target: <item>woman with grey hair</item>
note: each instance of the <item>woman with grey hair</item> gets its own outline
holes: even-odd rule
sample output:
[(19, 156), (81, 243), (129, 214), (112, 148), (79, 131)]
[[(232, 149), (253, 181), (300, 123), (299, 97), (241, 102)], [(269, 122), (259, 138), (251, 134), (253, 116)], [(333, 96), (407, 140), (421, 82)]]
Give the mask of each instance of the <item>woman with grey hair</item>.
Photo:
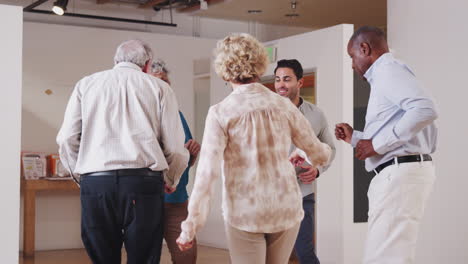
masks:
[[(200, 150), (200, 144), (194, 140), (187, 122), (182, 112), (180, 110), (179, 113), (185, 133), (185, 146), (190, 154), (190, 160), (188, 166), (182, 175), (177, 188), (170, 193), (165, 193), (164, 204), (164, 237), (171, 256), (172, 262), (176, 264), (195, 264), (197, 257), (197, 250), (196, 239), (194, 239), (193, 246), (190, 250), (182, 251), (177, 246), (176, 240), (181, 231), (180, 224), (187, 217), (188, 213), (187, 209), (188, 205), (188, 194), (186, 189), (189, 179), (189, 170), (194, 165)], [(169, 72), (164, 61), (160, 59), (153, 60), (151, 67), (151, 74), (156, 77), (170, 84), (170, 81), (168, 77)]]
[(302, 195), (296, 179), (295, 168), (288, 159), (291, 142), (304, 151), (315, 167), (328, 163), (331, 151), (329, 146), (320, 142), (315, 135), (307, 120), (289, 100), (274, 93), (258, 82), (268, 65), (265, 47), (249, 34), (232, 34), (219, 41), (215, 53), (215, 70), (220, 77), (231, 84), (233, 91), (221, 102), (211, 107), (206, 120), (201, 154), (191, 198), (189, 202), (189, 215), (182, 225), (178, 243), (182, 250), (189, 248), (196, 233), (206, 222), (215, 180), (222, 174), (223, 180), (223, 198), (222, 203), (225, 226), (232, 264), (286, 264), (295, 242), (303, 214)]
[(171, 83), (168, 77), (169, 71), (166, 66), (166, 63), (161, 59), (155, 59), (152, 64), (151, 67), (151, 73), (153, 76), (158, 78), (162, 80), (171, 85)]

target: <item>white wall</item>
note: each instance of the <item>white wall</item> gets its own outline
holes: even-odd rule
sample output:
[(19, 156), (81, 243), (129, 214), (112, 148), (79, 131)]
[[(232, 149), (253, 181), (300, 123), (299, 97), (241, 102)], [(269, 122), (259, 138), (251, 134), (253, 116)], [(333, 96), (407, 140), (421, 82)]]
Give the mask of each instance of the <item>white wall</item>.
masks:
[(388, 2), (388, 37), (390, 45), (396, 52), (396, 56), (407, 62), (428, 90), (432, 93), (439, 108), (440, 117), (437, 123), (439, 130), (439, 137), (438, 148), (434, 156), (437, 176), (433, 192), (428, 203), (422, 223), (417, 252), (417, 263), (424, 264), (448, 263), (459, 264), (468, 263), (468, 213), (466, 204), (467, 200), (468, 177), (465, 171), (466, 158), (468, 126), (465, 106), (468, 95), (466, 74), (468, 57), (467, 49), (468, 45), (468, 22), (466, 14), (468, 7), (468, 0), (455, 0), (443, 2), (432, 0), (415, 0), (411, 1), (395, 0)]
[(0, 15), (1, 19), (0, 28), (0, 33), (2, 36), (0, 43), (0, 57), (2, 61), (0, 64), (1, 95), (0, 100), (0, 125), (1, 123), (0, 142), (1, 149), (0, 156), (0, 167), (2, 174), (2, 178), (0, 190), (0, 212), (2, 212), (1, 222), (2, 226), (0, 233), (0, 258), (2, 263), (18, 263), (19, 220), (20, 172), (20, 148), (21, 118), (22, 70), (22, 9), (17, 7), (0, 5)]
[(195, 96), (194, 94), (195, 108), (195, 120), (191, 129), (192, 130), (192, 134), (197, 141), (201, 143), (204, 132), (204, 127), (205, 121), (210, 104), (210, 79), (209, 75), (206, 77), (194, 79), (194, 90)]
[[(194, 120), (193, 60), (203, 57), (209, 57), (215, 44), (215, 40), (178, 36), (174, 36), (149, 33), (46, 24), (40, 23), (24, 23), (24, 60), (23, 79), (24, 89), (23, 96), (22, 149), (55, 153), (57, 149), (55, 138), (62, 121), (65, 107), (75, 83), (84, 76), (113, 66), (113, 56), (116, 48), (120, 42), (132, 38), (138, 38), (147, 42), (152, 46), (155, 56), (165, 59), (171, 72), (170, 77), (181, 108), (192, 127)], [(36, 216), (36, 246), (37, 250), (81, 247), (80, 232), (80, 205), (78, 195), (62, 194), (44, 194), (38, 196)], [(47, 89), (51, 89), (53, 93), (49, 96), (43, 92)]]
[[(298, 59), (306, 70), (315, 69), (317, 73), (317, 104), (324, 112), (329, 122), (330, 129), (334, 129), (334, 124), (345, 121), (352, 123), (353, 113), (353, 75), (351, 67), (351, 62), (346, 52), (346, 44), (353, 31), (353, 25), (341, 25), (273, 41), (269, 43), (275, 45), (278, 50), (278, 59), (289, 59), (294, 58)], [(337, 153), (334, 162), (330, 168), (317, 182), (317, 244), (317, 252), (322, 264), (329, 264), (348, 263), (343, 261), (343, 255), (344, 239), (350, 239), (342, 234), (347, 230), (347, 225), (353, 221), (349, 206), (352, 206), (352, 174), (353, 170), (352, 149), (337, 142)], [(226, 87), (223, 81), (212, 71), (211, 84), (211, 104), (217, 103), (230, 92), (230, 87)], [(211, 216), (220, 214), (220, 205), (221, 196), (214, 198)], [(274, 63), (269, 66), (266, 76), (272, 75), (276, 64)], [(222, 222), (222, 218), (211, 218), (211, 224), (218, 225)], [(222, 243), (223, 237), (213, 238), (218, 243)]]

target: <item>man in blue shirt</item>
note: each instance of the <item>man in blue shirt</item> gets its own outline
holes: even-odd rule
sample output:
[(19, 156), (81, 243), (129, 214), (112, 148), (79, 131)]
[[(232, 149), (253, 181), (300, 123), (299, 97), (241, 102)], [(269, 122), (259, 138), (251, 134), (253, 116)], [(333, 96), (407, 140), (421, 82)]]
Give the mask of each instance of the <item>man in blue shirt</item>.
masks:
[(364, 257), (364, 264), (407, 264), (414, 263), (417, 237), (421, 218), (435, 179), (435, 171), (430, 154), (435, 151), (437, 140), (437, 129), (433, 121), (438, 117), (433, 100), (418, 81), (410, 68), (402, 62), (395, 59), (389, 51), (384, 34), (380, 29), (366, 26), (359, 29), (352, 36), (348, 44), (348, 52), (352, 60), (354, 70), (371, 84), (371, 88), (366, 117), (366, 124), (363, 132), (354, 130), (350, 125), (344, 123), (336, 125), (335, 134), (337, 138), (351, 144), (356, 150), (356, 158), (365, 161), (367, 171), (374, 171), (375, 175), (368, 189), (369, 206), (368, 231)]
[[(168, 190), (165, 195), (164, 228), (164, 239), (165, 239), (172, 258), (172, 262), (176, 264), (196, 264), (197, 252), (196, 240), (194, 239), (194, 244), (191, 249), (184, 251), (180, 251), (176, 242), (177, 239), (181, 232), (181, 222), (187, 218), (188, 214), (188, 194), (186, 189), (189, 179), (189, 173), (190, 167), (194, 165), (200, 150), (200, 145), (193, 138), (189, 127), (183, 114), (179, 111), (180, 117), (185, 134), (185, 146), (188, 150), (190, 154), (190, 158), (188, 166), (182, 175), (176, 189), (174, 190)], [(168, 71), (163, 60), (155, 60), (152, 65), (152, 75), (163, 80), (170, 84), (168, 77)]]

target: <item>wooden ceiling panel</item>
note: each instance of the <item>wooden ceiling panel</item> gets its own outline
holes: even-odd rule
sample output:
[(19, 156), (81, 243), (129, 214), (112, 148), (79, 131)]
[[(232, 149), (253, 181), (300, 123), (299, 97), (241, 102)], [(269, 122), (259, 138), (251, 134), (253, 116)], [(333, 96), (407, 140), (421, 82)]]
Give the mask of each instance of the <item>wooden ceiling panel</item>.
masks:
[[(291, 0), (231, 0), (215, 5), (209, 5), (207, 10), (194, 9), (192, 12), (198, 16), (225, 19), (247, 21), (256, 21), (261, 23), (318, 28), (326, 27), (344, 23), (354, 24), (358, 26), (365, 25), (369, 25), (385, 27), (387, 18), (387, 0), (306, 0), (296, 1), (296, 8), (292, 9), (291, 4)], [(294, 13), (300, 15), (297, 17), (289, 18), (284, 15)], [(253, 14), (249, 13), (248, 10), (261, 10), (261, 13)]]

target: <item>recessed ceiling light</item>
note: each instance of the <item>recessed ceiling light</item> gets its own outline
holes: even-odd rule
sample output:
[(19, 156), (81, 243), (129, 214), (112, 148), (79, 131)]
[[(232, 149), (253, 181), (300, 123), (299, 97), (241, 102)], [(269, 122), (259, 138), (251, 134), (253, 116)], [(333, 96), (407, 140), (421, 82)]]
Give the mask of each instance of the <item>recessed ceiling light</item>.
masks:
[(297, 13), (288, 13), (290, 14), (285, 14), (286, 17), (295, 18), (295, 17), (299, 17), (299, 14)]
[(262, 10), (257, 9), (255, 10), (248, 10), (247, 12), (250, 14), (255, 14), (262, 13)]

